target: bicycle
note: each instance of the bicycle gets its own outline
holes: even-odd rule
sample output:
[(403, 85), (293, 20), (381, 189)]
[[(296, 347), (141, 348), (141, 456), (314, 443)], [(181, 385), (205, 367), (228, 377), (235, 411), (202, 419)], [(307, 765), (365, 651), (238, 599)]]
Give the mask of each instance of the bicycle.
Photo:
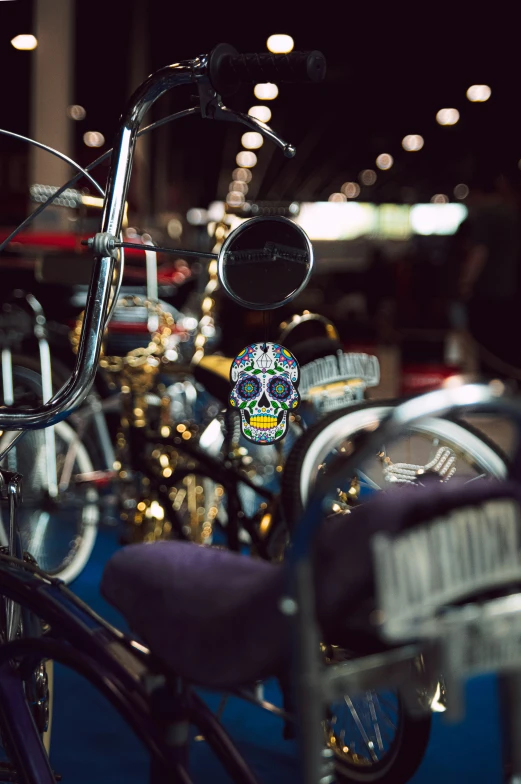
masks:
[[(4, 777), (16, 775), (26, 782), (50, 782), (56, 780), (41, 741), (45, 722), (34, 723), (25, 685), (33, 683), (35, 668), (39, 668), (43, 656), (64, 662), (89, 678), (115, 705), (147, 744), (153, 759), (153, 777), (163, 782), (166, 769), (175, 781), (190, 781), (184, 762), (184, 741), (169, 732), (180, 716), (185, 721), (184, 707), (237, 781), (255, 780), (217, 721), (194, 694), (182, 687), (179, 677), (170, 673), (143, 645), (126, 638), (88, 610), (60, 582), (39, 569), (31, 562), (23, 561), (16, 525), (16, 508), (21, 495), (21, 476), (2, 470), (2, 494), (10, 507), (7, 555), (0, 555), (2, 592), (6, 599), (6, 633), (0, 656), (0, 720), (2, 735), (12, 761), (1, 770)], [(105, 324), (115, 306), (121, 275), (120, 230), (134, 147), (142, 117), (159, 95), (178, 84), (194, 82), (199, 89), (202, 116), (241, 122), (270, 138), (291, 157), (295, 151), (268, 128), (250, 117), (241, 115), (225, 107), (215, 89), (233, 88), (241, 79), (288, 78), (316, 81), (324, 76), (324, 61), (322, 55), (297, 53), (286, 57), (240, 56), (230, 47), (221, 44), (210, 55), (172, 65), (151, 76), (134, 95), (123, 117), (108, 181), (108, 191), (101, 231), (93, 240), (95, 259), (75, 369), (70, 381), (49, 401), (33, 408), (1, 409), (0, 424), (4, 429), (35, 430), (60, 422), (86, 398), (95, 376)], [(186, 700), (162, 699), (179, 693), (180, 689), (187, 694)], [(22, 606), (25, 623), (19, 625), (17, 607)], [(18, 434), (8, 447), (12, 450), (21, 438)], [(194, 114), (199, 109), (193, 108), (177, 115)], [(39, 622), (30, 624), (31, 618), (43, 619), (45, 628)], [(39, 695), (39, 703), (45, 703), (47, 694)], [(112, 275), (119, 267), (119, 281)], [(26, 636), (32, 628), (35, 636)], [(50, 200), (59, 196), (59, 189)]]
[[(175, 676), (167, 676), (172, 671), (200, 682), (201, 677), (210, 679), (210, 684), (232, 688), (278, 670), (286, 659), (289, 642), (288, 630), (277, 607), (283, 585), (283, 570), (258, 560), (240, 558), (232, 553), (208, 548), (194, 548), (188, 543), (173, 542), (147, 546), (147, 552), (165, 553), (175, 547), (179, 554), (198, 552), (197, 559), (213, 559), (207, 563), (223, 563), (232, 575), (237, 569), (253, 570), (264, 590), (268, 576), (273, 592), (268, 595), (262, 590), (262, 605), (273, 612), (276, 634), (266, 636), (275, 646), (267, 652), (257, 634), (266, 635), (266, 628), (253, 617), (251, 602), (241, 605), (252, 634), (249, 643), (260, 656), (243, 662), (244, 668), (238, 671), (236, 658), (238, 622), (235, 614), (228, 615), (226, 623), (216, 616), (221, 646), (211, 647), (214, 668), (199, 660), (190, 662), (190, 672), (177, 665), (172, 668), (172, 657), (179, 649), (158, 647), (162, 661), (155, 658), (141, 645), (124, 637), (94, 617), (58, 583), (36, 569), (12, 560), (12, 552), (2, 560), (2, 580), (8, 600), (20, 602), (51, 625), (53, 638), (48, 634), (42, 639), (12, 640), (2, 650), (6, 660), (38, 651), (76, 667), (109, 694), (120, 711), (143, 736), (159, 768), (153, 772), (161, 780), (160, 769), (169, 768), (182, 782), (187, 780), (184, 765), (184, 738), (170, 735), (176, 748), (168, 748), (166, 724), (185, 724), (190, 719), (200, 726), (207, 738), (213, 736), (213, 745), (237, 780), (252, 781), (251, 776), (215, 721)], [(177, 65), (154, 77), (138, 93), (138, 105), (127, 115), (117, 146), (119, 160), (112, 168), (109, 180), (110, 193), (101, 232), (94, 247), (97, 254), (84, 322), (84, 338), (80, 341), (76, 372), (70, 384), (49, 403), (28, 412), (2, 412), (0, 420), (3, 426), (37, 428), (62, 417), (67, 407), (79, 403), (93, 380), (109, 303), (113, 269), (116, 260), (121, 208), (130, 165), (129, 157), (140, 116), (158, 91), (158, 86), (177, 82), (176, 75), (183, 81), (205, 77), (206, 58)], [(27, 780), (38, 781), (38, 770), (42, 770), (48, 782), (54, 778), (34, 732), (30, 740), (21, 732), (20, 721), (10, 723), (6, 730), (16, 764), (24, 773), (29, 768)], [(7, 494), (13, 512), (19, 481), (9, 476)], [(22, 717), (28, 714), (23, 691), (20, 687), (16, 693), (16, 709)], [(220, 49), (221, 61), (230, 66), (235, 55)], [(159, 677), (163, 694), (157, 692), (158, 679), (145, 677), (147, 668)], [(199, 622), (200, 631), (215, 632), (216, 626)], [(186, 701), (167, 698), (181, 691), (186, 693)], [(214, 584), (203, 591), (205, 600), (212, 595)], [(164, 722), (154, 717), (153, 700)], [(203, 95), (207, 96), (208, 84), (201, 80)], [(123, 590), (133, 586), (126, 582), (118, 587)], [(260, 56), (259, 62), (277, 62), (270, 57), (268, 61)], [(218, 584), (227, 585), (220, 573)], [(165, 656), (170, 666), (165, 673)], [(231, 626), (235, 633), (226, 638)], [(261, 78), (270, 77), (265, 69)], [(151, 577), (161, 572), (148, 571)], [(224, 660), (228, 668), (221, 669)], [(21, 675), (15, 671), (14, 680)], [(22, 577), (26, 573), (35, 577)]]
[[(286, 613), (294, 616), (302, 729), (302, 779), (307, 784), (315, 783), (331, 770), (331, 761), (342, 764), (342, 748), (331, 748), (329, 771), (324, 770), (322, 717), (328, 703), (339, 699), (344, 693), (364, 693), (368, 690), (399, 689), (407, 706), (421, 716), (418, 698), (441, 669), (447, 675), (447, 710), (454, 720), (461, 717), (463, 707), (462, 679), (479, 672), (498, 672), (504, 675), (515, 690), (519, 686), (516, 673), (521, 663), (518, 643), (519, 607), (518, 585), (521, 579), (518, 550), (498, 546), (508, 528), (510, 537), (519, 538), (521, 449), (519, 443), (510, 467), (511, 481), (438, 486), (437, 483), (408, 492), (380, 496), (353, 512), (352, 525), (341, 517), (331, 522), (330, 539), (319, 540), (319, 525), (328, 514), (328, 497), (344, 476), (351, 476), (365, 459), (372, 456), (382, 443), (392, 439), (425, 417), (449, 416), (465, 411), (498, 412), (514, 420), (518, 430), (521, 424), (519, 402), (502, 398), (503, 386), (499, 382), (441, 390), (402, 403), (389, 413), (375, 430), (360, 432), (354, 437), (354, 451), (337, 457), (328, 474), (319, 483), (298, 525), (291, 554), (291, 579), (286, 582)], [(310, 549), (313, 548), (315, 561), (327, 556), (329, 569), (338, 577), (325, 600), (346, 620), (336, 632), (345, 638), (362, 635), (367, 647), (359, 661), (334, 662), (331, 670), (315, 654), (322, 636), (332, 632), (317, 625), (325, 598), (320, 596), (320, 582), (310, 580)], [(507, 779), (514, 784), (521, 768), (516, 733), (519, 724), (519, 703), (511, 698), (506, 701), (506, 717), (509, 722)], [(344, 544), (352, 553), (350, 572), (336, 554), (343, 529)], [(496, 551), (493, 561), (486, 556)], [(470, 547), (475, 556), (468, 560)]]

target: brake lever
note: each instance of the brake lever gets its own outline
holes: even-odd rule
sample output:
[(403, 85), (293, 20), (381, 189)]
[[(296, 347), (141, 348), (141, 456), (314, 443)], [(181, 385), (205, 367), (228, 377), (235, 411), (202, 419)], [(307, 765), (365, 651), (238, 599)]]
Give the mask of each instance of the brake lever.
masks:
[(285, 157), (292, 158), (296, 155), (296, 150), (294, 146), (286, 142), (280, 137), (266, 124), (253, 117), (229, 108), (224, 105), (221, 97), (213, 88), (208, 79), (198, 79), (198, 88), (200, 103), (201, 117), (222, 121), (235, 122), (245, 125), (249, 128), (260, 133), (265, 137), (273, 142), (282, 150)]

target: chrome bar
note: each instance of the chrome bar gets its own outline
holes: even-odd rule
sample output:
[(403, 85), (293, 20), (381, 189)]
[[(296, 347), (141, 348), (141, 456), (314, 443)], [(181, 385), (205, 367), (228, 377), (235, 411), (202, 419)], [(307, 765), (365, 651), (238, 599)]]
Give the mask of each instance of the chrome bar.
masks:
[[(0, 429), (38, 429), (62, 420), (85, 399), (94, 381), (101, 347), (104, 326), (108, 312), (115, 261), (112, 257), (95, 257), (85, 311), (82, 331), (75, 369), (70, 379), (51, 400), (36, 408), (0, 410)], [(207, 58), (203, 57), (174, 64), (161, 69), (151, 76), (135, 91), (121, 120), (114, 148), (107, 186), (107, 194), (102, 217), (101, 232), (119, 237), (121, 230), (132, 165), (134, 150), (140, 124), (153, 103), (168, 90), (179, 85), (191, 82), (206, 74)]]
[[(51, 498), (56, 498), (58, 494), (57, 467), (56, 462), (56, 441), (54, 427), (45, 428), (46, 467), (47, 481), (47, 490)], [(38, 342), (39, 346), (41, 375), (42, 383), (42, 394), (43, 402), (45, 403), (52, 399), (53, 390), (52, 387), (52, 371), (50, 349), (46, 337), (41, 337)]]
[(219, 111), (231, 121), (240, 122), (270, 140), (281, 149), (285, 157), (292, 158), (296, 155), (296, 150), (294, 146), (289, 143), (284, 141), (271, 127), (251, 116), (228, 108), (219, 102)]
[(13, 373), (12, 372), (12, 356), (10, 348), (3, 348), (1, 356), (2, 372), (3, 400), (5, 406), (12, 406), (14, 402)]

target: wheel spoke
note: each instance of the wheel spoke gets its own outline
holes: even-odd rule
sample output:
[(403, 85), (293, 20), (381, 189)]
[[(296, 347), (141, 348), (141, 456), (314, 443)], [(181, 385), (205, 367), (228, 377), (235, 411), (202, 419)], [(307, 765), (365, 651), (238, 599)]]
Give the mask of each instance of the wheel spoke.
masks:
[(381, 734), (380, 727), (376, 714), (375, 706), (374, 701), (374, 696), (373, 692), (366, 692), (373, 726), (374, 733), (376, 737), (377, 745), (381, 752), (384, 750), (384, 747)]
[(374, 744), (369, 738), (358, 713), (349, 695), (345, 695), (344, 699), (347, 706), (355, 723), (365, 745), (374, 763), (378, 761), (378, 757), (374, 749)]
[(374, 490), (378, 490), (378, 491), (382, 489), (380, 485), (379, 485), (366, 474), (362, 471), (358, 470), (357, 474), (360, 481), (360, 485)]
[(393, 722), (384, 709), (383, 705), (390, 705), (385, 700), (379, 697), (377, 693), (373, 692), (373, 698), (380, 710), (381, 718), (386, 726), (394, 732), (397, 730), (397, 725)]

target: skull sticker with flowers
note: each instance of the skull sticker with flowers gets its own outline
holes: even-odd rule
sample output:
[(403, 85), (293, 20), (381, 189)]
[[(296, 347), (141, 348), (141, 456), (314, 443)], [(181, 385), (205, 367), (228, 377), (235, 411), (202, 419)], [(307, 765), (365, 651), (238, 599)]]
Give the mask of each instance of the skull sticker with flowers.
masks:
[(275, 343), (266, 342), (252, 344), (248, 346), (235, 357), (231, 369), (231, 381), (233, 385), (230, 395), (230, 405), (241, 413), (241, 429), (244, 436), (249, 440), (257, 444), (272, 444), (286, 434), (288, 413), (294, 411), (300, 403), (298, 385), (300, 373), (297, 361), (290, 351)]

